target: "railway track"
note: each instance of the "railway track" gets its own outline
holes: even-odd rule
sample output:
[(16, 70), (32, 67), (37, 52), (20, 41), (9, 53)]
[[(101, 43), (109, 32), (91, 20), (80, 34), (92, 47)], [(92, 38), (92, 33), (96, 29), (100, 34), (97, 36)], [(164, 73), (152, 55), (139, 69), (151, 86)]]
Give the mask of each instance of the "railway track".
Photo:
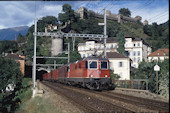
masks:
[(48, 82), (41, 82), (45, 85), (49, 87), (55, 91), (55, 92), (59, 93), (64, 96), (75, 104), (81, 109), (85, 112), (91, 113), (102, 112), (136, 112), (134, 111), (115, 104), (110, 103), (106, 101), (101, 100), (96, 97), (88, 95), (86, 93), (78, 91), (71, 89), (74, 87), (68, 87), (60, 84)]
[(123, 101), (127, 103), (132, 104), (137, 106), (142, 107), (149, 109), (158, 111), (159, 112), (169, 112), (169, 103), (161, 101), (154, 100), (150, 99), (147, 99), (139, 97), (132, 96), (118, 93), (114, 92), (109, 92), (108, 94), (108, 90), (107, 92), (103, 92), (99, 93), (98, 94), (114, 99)]

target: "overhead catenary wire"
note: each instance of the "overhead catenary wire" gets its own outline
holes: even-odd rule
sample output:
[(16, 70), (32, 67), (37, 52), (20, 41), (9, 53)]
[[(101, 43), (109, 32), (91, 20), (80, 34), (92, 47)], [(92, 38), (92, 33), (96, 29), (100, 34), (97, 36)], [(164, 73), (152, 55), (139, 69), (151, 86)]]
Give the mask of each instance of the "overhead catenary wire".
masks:
[(163, 20), (167, 19), (168, 21), (167, 15), (169, 14), (165, 14), (159, 17), (149, 21), (150, 22), (154, 23), (153, 22), (153, 21), (157, 21), (158, 23), (158, 20)]
[(138, 8), (132, 13), (136, 14), (134, 13), (138, 12), (147, 7), (150, 5), (152, 5), (150, 4), (154, 2), (154, 0), (149, 1), (151, 2), (147, 2), (142, 6), (141, 7), (143, 8)]
[(169, 13), (169, 9), (168, 11), (163, 12), (165, 13), (160, 13), (155, 16), (152, 17), (148, 19), (149, 20), (147, 21), (152, 20), (156, 18), (159, 18), (160, 16), (165, 15)]

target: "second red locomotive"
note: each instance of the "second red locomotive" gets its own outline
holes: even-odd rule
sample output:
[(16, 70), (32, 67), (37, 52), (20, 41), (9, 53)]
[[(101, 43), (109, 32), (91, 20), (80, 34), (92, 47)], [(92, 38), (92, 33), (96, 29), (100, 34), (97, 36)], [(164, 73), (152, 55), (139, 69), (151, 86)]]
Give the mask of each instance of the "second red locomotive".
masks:
[(76, 62), (68, 64), (64, 66), (43, 75), (43, 80), (54, 81), (55, 81), (67, 84), (74, 85), (80, 85), (83, 87), (85, 87), (91, 89), (100, 90), (104, 89), (108, 89), (111, 83), (110, 74), (109, 64), (109, 60), (105, 58), (100, 58), (88, 57), (90, 58), (85, 58)]

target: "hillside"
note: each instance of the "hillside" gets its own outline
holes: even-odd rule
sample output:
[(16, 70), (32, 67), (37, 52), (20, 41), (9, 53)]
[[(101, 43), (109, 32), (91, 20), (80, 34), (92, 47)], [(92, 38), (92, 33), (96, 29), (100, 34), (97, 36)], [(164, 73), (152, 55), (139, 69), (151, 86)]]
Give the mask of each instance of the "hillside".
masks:
[(25, 36), (27, 32), (29, 27), (27, 26), (20, 26), (22, 27), (17, 27), (4, 29), (0, 29), (0, 40), (15, 40), (15, 38), (17, 38), (19, 34), (20, 32), (20, 34)]
[[(117, 36), (119, 32), (123, 32), (124, 35), (130, 35), (137, 38), (141, 38), (146, 42), (152, 47), (152, 51), (154, 51), (160, 48), (169, 48), (169, 21), (166, 22), (160, 25), (156, 24), (158, 23), (154, 23), (151, 25), (144, 25), (140, 23), (133, 23), (129, 22), (119, 23), (116, 21), (107, 20), (107, 32), (108, 38), (111, 37), (117, 37)], [(70, 25), (69, 23), (65, 28), (61, 29), (62, 32), (67, 32), (71, 31), (76, 33), (89, 34), (103, 34), (103, 26), (100, 26), (97, 24), (103, 22), (103, 19), (94, 18), (94, 16), (88, 14), (88, 18), (84, 19), (80, 19), (79, 15), (75, 15), (73, 9), (69, 9), (73, 11), (71, 11), (60, 13), (59, 14), (58, 18), (51, 16), (43, 17), (41, 21), (40, 19), (37, 24), (38, 30), (40, 32), (44, 32), (45, 26), (50, 25), (48, 24), (59, 25), (59, 27), (61, 27), (66, 25), (66, 23), (70, 21)], [(33, 38), (34, 26), (33, 24), (28, 30), (26, 34), (26, 36), (19, 36), (21, 37), (17, 39), (20, 39), (22, 43), (26, 43), (25, 45), (21, 45), (19, 48), (21, 52), (22, 50), (24, 54), (31, 60), (31, 59), (33, 55), (33, 46), (34, 42)], [(37, 37), (37, 56), (50, 56), (51, 54), (51, 50), (49, 46), (50, 44), (51, 46), (51, 38), (47, 37)], [(78, 43), (82, 43), (86, 40), (81, 38), (76, 38), (75, 45), (75, 49), (76, 49), (75, 53), (70, 53), (76, 56), (77, 52), (77, 47)], [(72, 51), (72, 39), (70, 38), (64, 38), (64, 43), (66, 43), (70, 42), (70, 48)], [(19, 30), (20, 29), (15, 29), (15, 31)], [(9, 51), (12, 51), (10, 47)], [(66, 46), (63, 47), (66, 48)], [(46, 61), (47, 60), (43, 61), (46, 62)]]

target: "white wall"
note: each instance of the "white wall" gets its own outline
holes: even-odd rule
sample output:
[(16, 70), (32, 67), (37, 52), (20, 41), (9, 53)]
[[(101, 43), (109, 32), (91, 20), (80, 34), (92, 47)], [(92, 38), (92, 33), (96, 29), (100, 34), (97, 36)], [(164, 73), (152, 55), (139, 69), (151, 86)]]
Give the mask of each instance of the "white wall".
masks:
[(149, 62), (154, 61), (159, 61), (157, 60), (162, 61), (169, 58), (168, 56), (158, 56), (160, 57), (156, 56), (149, 56), (148, 59)]
[[(120, 80), (130, 80), (130, 62), (129, 58), (109, 58), (110, 65), (111, 71), (112, 69), (114, 73), (120, 75), (121, 79), (120, 77)], [(122, 62), (122, 67), (119, 66), (119, 63)]]
[[(100, 43), (95, 43), (95, 41), (88, 41), (85, 43), (80, 43), (78, 46), (78, 50), (82, 58), (85, 57), (91, 56), (95, 54), (100, 55), (104, 52), (104, 45)], [(117, 52), (117, 43), (106, 43), (106, 52)]]

